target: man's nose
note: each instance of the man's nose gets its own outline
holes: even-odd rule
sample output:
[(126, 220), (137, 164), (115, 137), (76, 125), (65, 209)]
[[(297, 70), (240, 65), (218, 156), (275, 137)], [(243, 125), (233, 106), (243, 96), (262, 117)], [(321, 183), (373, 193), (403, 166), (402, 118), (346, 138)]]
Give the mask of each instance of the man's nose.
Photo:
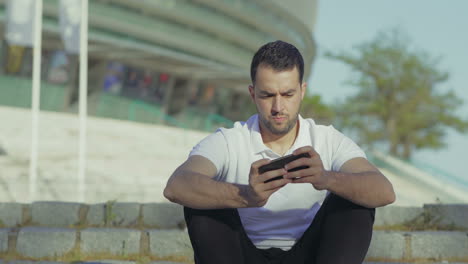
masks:
[(280, 112), (282, 111), (283, 103), (281, 97), (282, 96), (277, 96), (273, 99), (272, 112)]

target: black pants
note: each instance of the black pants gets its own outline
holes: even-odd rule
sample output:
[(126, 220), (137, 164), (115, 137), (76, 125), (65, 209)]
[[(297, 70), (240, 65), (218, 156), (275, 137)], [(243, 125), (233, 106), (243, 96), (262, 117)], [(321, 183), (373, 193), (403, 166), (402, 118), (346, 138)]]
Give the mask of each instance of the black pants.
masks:
[(281, 264), (336, 264), (340, 263), (353, 264), (362, 263), (367, 253), (372, 235), (372, 230), (375, 214), (375, 209), (370, 209), (357, 205), (334, 194), (330, 194), (325, 200), (310, 226), (303, 235), (290, 250), (286, 251), (277, 248), (263, 249), (257, 249), (248, 237), (243, 227), (237, 209), (199, 210), (185, 207), (184, 212), (189, 234), (194, 251), (195, 264)]

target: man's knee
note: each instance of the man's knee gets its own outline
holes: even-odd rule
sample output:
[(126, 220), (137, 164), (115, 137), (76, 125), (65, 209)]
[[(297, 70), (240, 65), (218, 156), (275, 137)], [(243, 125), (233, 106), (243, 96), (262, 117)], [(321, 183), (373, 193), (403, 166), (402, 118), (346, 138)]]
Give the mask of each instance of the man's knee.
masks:
[(184, 207), (184, 215), (187, 226), (192, 225), (199, 226), (199, 225), (203, 226), (207, 224), (213, 225), (222, 225), (235, 226), (240, 224), (240, 221), (238, 213), (236, 209), (218, 209), (206, 210), (196, 209)]
[(341, 212), (342, 213), (347, 212), (348, 217), (357, 218), (356, 220), (362, 219), (366, 219), (370, 221), (370, 224), (373, 224), (375, 217), (375, 208), (370, 208), (366, 207), (353, 203), (353, 202), (334, 194), (330, 194), (325, 201), (323, 205), (327, 207), (327, 213), (328, 215)]

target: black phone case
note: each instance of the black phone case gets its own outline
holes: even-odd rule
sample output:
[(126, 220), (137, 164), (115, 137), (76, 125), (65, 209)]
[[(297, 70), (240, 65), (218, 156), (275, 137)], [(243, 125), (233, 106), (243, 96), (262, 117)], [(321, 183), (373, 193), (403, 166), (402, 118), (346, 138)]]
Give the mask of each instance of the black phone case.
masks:
[[(305, 153), (298, 155), (294, 155), (292, 154), (276, 159), (272, 161), (268, 164), (261, 166), (258, 170), (260, 174), (261, 174), (268, 171), (275, 170), (282, 168), (287, 164), (297, 159), (304, 157), (310, 157), (309, 153)], [(300, 167), (293, 168), (287, 171), (291, 172), (303, 169), (308, 168), (308, 166), (298, 166)], [(283, 178), (283, 176), (279, 176), (274, 178), (265, 181), (265, 183)]]

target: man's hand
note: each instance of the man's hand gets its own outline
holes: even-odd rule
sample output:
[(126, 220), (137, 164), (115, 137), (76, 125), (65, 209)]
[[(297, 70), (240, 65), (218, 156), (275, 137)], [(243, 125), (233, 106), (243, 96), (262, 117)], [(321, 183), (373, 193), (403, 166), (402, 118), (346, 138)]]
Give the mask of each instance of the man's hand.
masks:
[(262, 166), (267, 164), (271, 161), (267, 159), (263, 159), (252, 163), (250, 170), (249, 179), (249, 184), (246, 188), (242, 195), (246, 200), (248, 207), (260, 207), (266, 204), (270, 196), (275, 192), (287, 184), (292, 182), (292, 180), (284, 178), (282, 179), (271, 181), (267, 183), (264, 182), (268, 180), (276, 177), (285, 175), (287, 172), (284, 168), (276, 170), (268, 171), (262, 174), (259, 174), (258, 169)]
[(324, 169), (322, 161), (319, 154), (310, 146), (306, 146), (298, 149), (293, 152), (294, 155), (298, 155), (304, 153), (308, 153), (311, 157), (304, 157), (296, 160), (289, 163), (285, 166), (286, 170), (292, 169), (296, 167), (303, 166), (308, 166), (309, 168), (287, 173), (285, 178), (290, 179), (295, 183), (308, 183), (312, 184), (315, 189), (319, 190), (323, 190), (328, 188), (329, 181), (330, 179), (327, 175), (327, 171)]

